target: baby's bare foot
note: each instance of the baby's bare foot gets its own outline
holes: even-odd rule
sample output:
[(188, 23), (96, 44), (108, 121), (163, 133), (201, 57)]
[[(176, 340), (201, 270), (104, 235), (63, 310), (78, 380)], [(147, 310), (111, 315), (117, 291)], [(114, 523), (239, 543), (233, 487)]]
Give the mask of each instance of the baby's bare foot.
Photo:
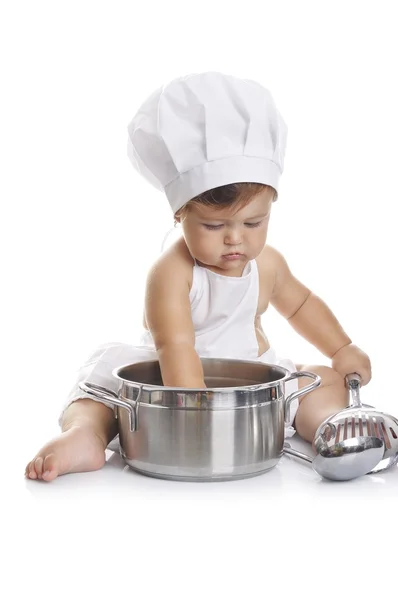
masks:
[(92, 428), (85, 426), (80, 426), (76, 425), (48, 443), (40, 450), (32, 461), (27, 466), (25, 472), (26, 477), (32, 479), (41, 479), (47, 481), (51, 481), (58, 476), (66, 473), (91, 471), (100, 469), (105, 463), (105, 444)]

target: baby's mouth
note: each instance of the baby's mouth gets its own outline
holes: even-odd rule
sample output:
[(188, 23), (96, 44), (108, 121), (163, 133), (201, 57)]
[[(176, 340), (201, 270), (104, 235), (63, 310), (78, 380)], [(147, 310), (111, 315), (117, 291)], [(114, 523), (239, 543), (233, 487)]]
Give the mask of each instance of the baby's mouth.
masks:
[(222, 255), (223, 258), (230, 259), (237, 259), (243, 256), (243, 254), (241, 253), (230, 253)]

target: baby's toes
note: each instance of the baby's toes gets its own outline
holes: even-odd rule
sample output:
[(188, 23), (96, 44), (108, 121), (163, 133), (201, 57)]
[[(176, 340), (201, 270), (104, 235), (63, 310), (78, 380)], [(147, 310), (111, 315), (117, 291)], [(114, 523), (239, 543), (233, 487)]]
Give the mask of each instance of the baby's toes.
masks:
[(36, 473), (38, 479), (40, 479), (42, 478), (43, 466), (43, 458), (40, 456), (36, 458), (36, 459), (34, 462), (34, 469)]
[(46, 481), (51, 481), (57, 477), (58, 473), (58, 469), (57, 460), (55, 454), (50, 454), (44, 458), (42, 469), (42, 474), (41, 478)]
[(35, 465), (35, 459), (28, 464), (28, 465), (26, 469), (26, 476), (31, 479), (37, 479), (37, 476), (34, 465)]

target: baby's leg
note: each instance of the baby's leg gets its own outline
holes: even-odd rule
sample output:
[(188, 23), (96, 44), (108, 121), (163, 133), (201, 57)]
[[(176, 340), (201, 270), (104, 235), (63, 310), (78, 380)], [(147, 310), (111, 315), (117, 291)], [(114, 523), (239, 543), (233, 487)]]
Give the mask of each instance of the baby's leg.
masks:
[(105, 450), (108, 444), (117, 435), (117, 423), (112, 410), (103, 404), (87, 398), (82, 398), (69, 405), (63, 414), (61, 425), (62, 433), (44, 446), (27, 466), (25, 472), (26, 477), (33, 479), (42, 479), (46, 481), (51, 481), (59, 475), (72, 472), (82, 472), (100, 469), (105, 464)]
[[(321, 377), (322, 381), (321, 385), (313, 391), (303, 396), (299, 400), (299, 406), (296, 414), (294, 426), (300, 436), (304, 439), (312, 443), (314, 439), (317, 428), (325, 419), (334, 414), (347, 407), (349, 400), (348, 391), (345, 385), (343, 377), (333, 369), (325, 366), (301, 365), (297, 365), (297, 370), (313, 372)], [(299, 388), (303, 387), (311, 382), (310, 378), (303, 377), (299, 379)]]
[(52, 440), (44, 446), (26, 468), (26, 476), (32, 479), (41, 479), (50, 481), (59, 475), (70, 472), (78, 472), (96, 470), (102, 467), (105, 461), (105, 448), (117, 433), (117, 424), (112, 408), (87, 397), (80, 398), (82, 393), (79, 387), (80, 382), (87, 381), (105, 387), (111, 391), (118, 392), (118, 382), (113, 376), (113, 369), (120, 365), (156, 357), (156, 351), (131, 346), (123, 343), (113, 342), (99, 345), (79, 369), (77, 378), (67, 398), (66, 403), (67, 407), (63, 412), (60, 422), (62, 429), (61, 435)]

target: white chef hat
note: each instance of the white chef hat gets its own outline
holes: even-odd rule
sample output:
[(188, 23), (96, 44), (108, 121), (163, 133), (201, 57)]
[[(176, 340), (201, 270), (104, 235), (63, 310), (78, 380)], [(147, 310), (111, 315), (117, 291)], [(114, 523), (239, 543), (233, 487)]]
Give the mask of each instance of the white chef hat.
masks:
[(269, 91), (256, 82), (214, 72), (207, 72), (178, 78), (156, 90), (141, 106), (128, 127), (128, 155), (133, 165), (149, 182), (165, 193), (174, 213), (192, 198), (210, 189), (233, 183), (248, 182), (268, 184), (278, 191), (278, 183), (283, 170), (287, 136), (287, 127), (275, 104)]

